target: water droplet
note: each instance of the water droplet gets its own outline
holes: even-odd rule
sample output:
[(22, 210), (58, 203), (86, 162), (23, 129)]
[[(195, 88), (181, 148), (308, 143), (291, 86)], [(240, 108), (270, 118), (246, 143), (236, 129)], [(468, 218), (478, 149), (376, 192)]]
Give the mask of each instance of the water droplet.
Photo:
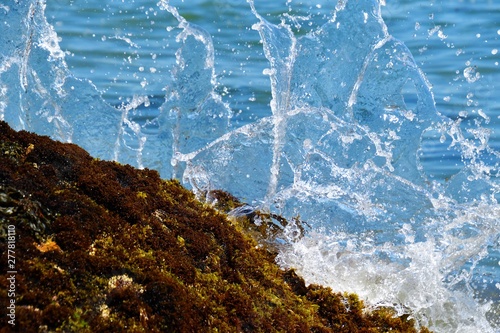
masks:
[(477, 110), (479, 115), (484, 119), (486, 120), (486, 123), (489, 123), (490, 119), (482, 109), (479, 109)]
[(491, 53), (492, 55), (496, 55), (498, 53), (498, 49), (492, 49)]
[(480, 78), (480, 73), (476, 71), (476, 70), (475, 66), (471, 66), (466, 68), (465, 68), (463, 72), (464, 77), (466, 78), (469, 83), (472, 83), (476, 81)]
[(303, 141), (303, 146), (304, 150), (308, 151), (312, 149), (312, 141), (308, 138)]

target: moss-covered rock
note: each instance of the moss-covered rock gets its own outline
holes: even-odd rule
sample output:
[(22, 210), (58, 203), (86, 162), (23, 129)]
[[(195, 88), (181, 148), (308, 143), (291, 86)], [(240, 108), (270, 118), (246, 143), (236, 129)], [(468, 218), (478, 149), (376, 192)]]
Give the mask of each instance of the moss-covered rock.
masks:
[[(76, 145), (59, 143), (27, 132), (15, 132), (4, 122), (0, 122), (0, 218), (2, 234), (1, 263), (7, 263), (7, 232), (15, 227), (15, 306), (15, 328), (5, 318), (0, 321), (1, 331), (44, 332), (49, 331), (72, 332), (407, 332), (416, 332), (413, 321), (395, 317), (389, 310), (365, 311), (363, 304), (355, 295), (339, 294), (319, 286), (308, 286), (292, 271), (282, 271), (274, 262), (274, 254), (258, 244), (254, 236), (257, 229), (247, 233), (248, 226), (237, 219), (229, 219), (221, 210), (227, 211), (240, 205), (234, 197), (221, 191), (211, 193), (217, 208), (199, 201), (175, 180), (162, 180), (156, 171), (135, 169), (128, 165), (96, 160)], [(8, 274), (4, 268), (0, 277), (0, 287), (4, 296), (9, 289)], [(9, 299), (2, 296), (2, 309), (6, 309)]]

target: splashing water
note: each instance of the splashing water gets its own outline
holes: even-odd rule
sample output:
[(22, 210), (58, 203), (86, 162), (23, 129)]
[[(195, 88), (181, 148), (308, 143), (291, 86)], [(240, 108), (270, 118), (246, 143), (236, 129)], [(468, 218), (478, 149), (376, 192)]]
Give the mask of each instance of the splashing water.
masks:
[[(236, 128), (231, 122), (232, 111), (218, 93), (212, 37), (203, 29), (189, 22), (166, 0), (157, 3), (162, 15), (170, 15), (175, 23), (167, 32), (173, 34), (176, 46), (169, 78), (165, 78), (165, 101), (153, 113), (142, 119), (136, 113), (137, 109), (152, 104), (148, 95), (138, 94), (118, 107), (108, 105), (91, 82), (74, 77), (67, 65), (54, 30), (44, 18), (44, 2), (32, 0), (0, 7), (5, 15), (5, 32), (0, 38), (3, 49), (0, 61), (0, 117), (18, 129), (26, 129), (64, 141), (77, 143), (96, 156), (159, 170), (164, 177), (178, 177), (200, 195), (210, 188), (223, 188), (256, 206), (290, 217), (300, 215), (313, 229), (302, 238), (296, 240), (292, 223), (285, 232), (292, 236), (277, 258), (282, 267), (293, 267), (310, 283), (320, 283), (338, 290), (356, 292), (372, 306), (392, 306), (401, 314), (408, 314), (437, 332), (493, 332), (500, 327), (498, 294), (500, 279), (498, 271), (488, 280), (482, 262), (498, 260), (500, 216), (499, 152), (487, 144), (492, 131), (479, 127), (464, 129), (461, 120), (448, 119), (437, 111), (428, 81), (404, 43), (391, 36), (381, 16), (381, 4), (375, 1), (339, 1), (333, 13), (322, 25), (299, 37), (294, 30), (299, 18), (287, 13), (280, 24), (272, 24), (260, 15), (253, 1), (247, 1), (256, 23), (252, 27), (260, 36), (269, 67), (264, 71), (271, 81), (271, 114)], [(428, 140), (446, 143), (461, 156), (464, 168), (447, 181), (438, 181), (429, 176), (420, 160)], [(463, 73), (468, 82), (478, 80), (480, 76), (470, 65)], [(138, 48), (131, 38), (116, 35), (115, 39)]]
[[(48, 25), (44, 16), (45, 6), (44, 2), (30, 1), (2, 7), (4, 14), (8, 21), (3, 24), (4, 29), (1, 40), (2, 48), (2, 57), (0, 67), (1, 80), (0, 85), (0, 119), (7, 121), (15, 128), (28, 130), (47, 135), (59, 140), (81, 144), (85, 142), (84, 147), (92, 154), (106, 158), (112, 158), (112, 151), (121, 127), (119, 112), (104, 102), (91, 83), (72, 76), (64, 61), (64, 54), (59, 47), (55, 31)], [(96, 118), (103, 121), (96, 122)]]

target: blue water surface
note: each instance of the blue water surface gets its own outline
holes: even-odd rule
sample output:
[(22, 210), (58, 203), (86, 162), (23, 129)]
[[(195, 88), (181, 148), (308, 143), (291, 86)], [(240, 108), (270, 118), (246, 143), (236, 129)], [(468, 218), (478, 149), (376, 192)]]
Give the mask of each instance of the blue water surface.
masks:
[[(500, 50), (498, 19), (500, 15), (500, 4), (493, 1), (398, 1), (388, 3), (382, 9), (384, 19), (391, 34), (404, 42), (429, 80), (439, 112), (452, 119), (463, 118), (463, 125), (473, 127), (477, 124), (492, 130), (488, 144), (493, 148), (500, 150), (500, 102), (498, 96)], [(62, 49), (68, 52), (67, 63), (77, 77), (90, 79), (103, 93), (103, 97), (113, 105), (119, 105), (137, 94), (150, 94), (153, 107), (162, 104), (164, 97), (163, 88), (168, 84), (177, 46), (175, 42), (176, 30), (166, 31), (176, 25), (175, 19), (167, 13), (159, 11), (155, 1), (108, 1), (104, 4), (100, 1), (52, 1), (48, 3), (47, 16), (58, 32)], [(250, 28), (256, 19), (248, 13), (248, 4), (244, 1), (192, 1), (188, 3), (172, 1), (182, 15), (192, 23), (200, 26), (213, 37), (215, 52), (215, 73), (217, 77), (218, 91), (234, 112), (232, 123), (238, 126), (270, 114), (269, 102), (271, 98), (268, 77), (261, 73), (269, 64), (264, 56), (258, 33)], [(299, 35), (308, 33), (326, 22), (335, 8), (335, 1), (289, 2), (290, 3), (256, 1), (255, 6), (264, 17), (275, 24), (285, 19)], [(450, 177), (462, 167), (460, 157), (446, 145), (427, 143), (428, 147), (422, 159), (426, 168), (433, 177), (440, 178)], [(463, 73), (468, 68), (472, 68), (474, 72), (468, 80)], [(140, 84), (147, 81), (147, 86)]]

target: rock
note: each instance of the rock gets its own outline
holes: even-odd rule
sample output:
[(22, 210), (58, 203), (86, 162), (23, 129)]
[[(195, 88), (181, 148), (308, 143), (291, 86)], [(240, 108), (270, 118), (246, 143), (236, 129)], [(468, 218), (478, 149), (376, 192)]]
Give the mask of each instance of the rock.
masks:
[[(15, 305), (15, 327), (3, 317), (0, 331), (46, 332), (51, 331), (78, 332), (345, 332), (417, 332), (414, 321), (396, 317), (387, 309), (368, 311), (356, 295), (334, 293), (328, 288), (313, 285), (309, 286), (291, 270), (283, 271), (274, 262), (275, 256), (246, 231), (245, 226), (208, 204), (199, 201), (175, 180), (161, 180), (156, 170), (136, 170), (130, 166), (96, 159), (74, 144), (64, 144), (23, 131), (15, 132), (4, 122), (0, 122), (0, 226), (3, 234), (1, 248), (1, 263), (7, 263), (9, 254), (16, 258), (9, 270), (2, 269), (0, 281), (3, 293), (11, 287), (6, 277), (15, 276), (14, 294), (2, 299), (3, 310), (13, 301)], [(234, 197), (218, 192), (217, 205), (228, 211), (242, 205), (233, 203)]]

